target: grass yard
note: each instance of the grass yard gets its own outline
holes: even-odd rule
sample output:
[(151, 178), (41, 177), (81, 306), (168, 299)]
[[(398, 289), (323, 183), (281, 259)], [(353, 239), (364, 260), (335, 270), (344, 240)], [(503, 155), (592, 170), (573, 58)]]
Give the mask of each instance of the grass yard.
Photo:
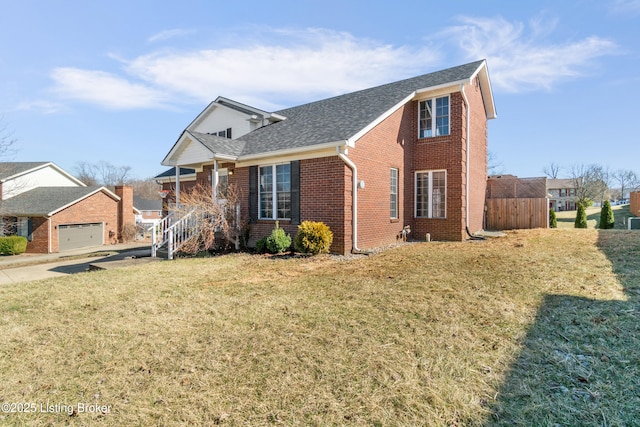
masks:
[[(630, 205), (626, 205), (612, 206), (612, 210), (614, 214), (614, 229), (626, 230), (628, 227), (626, 222), (629, 217), (633, 217), (630, 212)], [(574, 228), (577, 211), (559, 211), (561, 212), (556, 212), (558, 228)], [(588, 228), (597, 228), (600, 221), (601, 207), (590, 207), (586, 209), (587, 217), (587, 222)]]
[[(342, 260), (327, 256), (311, 258), (271, 258), (244, 254), (149, 264), (123, 269), (80, 274), (52, 280), (0, 287), (0, 402), (33, 405), (36, 413), (0, 412), (0, 425), (179, 425), (205, 425), (520, 426), (631, 426), (640, 419), (640, 241), (639, 232), (556, 229), (509, 232), (505, 237), (480, 242), (408, 244), (364, 259)], [(78, 403), (106, 406), (108, 413), (78, 412)]]

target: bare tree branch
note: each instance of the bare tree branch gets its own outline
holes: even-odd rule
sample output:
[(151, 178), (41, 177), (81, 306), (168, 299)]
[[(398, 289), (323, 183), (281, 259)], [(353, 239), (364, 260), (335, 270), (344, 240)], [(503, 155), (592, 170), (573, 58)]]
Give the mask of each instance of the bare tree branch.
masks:
[(543, 170), (542, 171), (545, 175), (552, 179), (557, 179), (560, 171), (561, 169), (560, 165), (559, 165), (554, 162), (552, 162), (548, 165), (544, 166)]

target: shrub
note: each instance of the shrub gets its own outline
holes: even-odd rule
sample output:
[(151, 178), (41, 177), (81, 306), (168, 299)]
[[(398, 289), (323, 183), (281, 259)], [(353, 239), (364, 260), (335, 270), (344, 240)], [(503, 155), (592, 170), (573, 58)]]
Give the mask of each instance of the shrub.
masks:
[(313, 254), (328, 253), (333, 240), (333, 234), (328, 226), (322, 222), (303, 221), (298, 227), (298, 232), (295, 241), (295, 248), (300, 252)]
[(583, 204), (578, 204), (577, 214), (576, 217), (574, 225), (575, 228), (587, 228), (587, 219), (586, 212), (585, 208)]
[(277, 220), (275, 226), (270, 235), (266, 237), (265, 242), (265, 247), (268, 252), (273, 253), (282, 253), (291, 246), (292, 240), (290, 236), (286, 233), (284, 229), (280, 228)]
[(266, 251), (266, 245), (267, 237), (265, 236), (257, 241), (256, 244), (256, 251), (260, 253), (262, 253)]
[(121, 241), (124, 243), (135, 241), (138, 231), (136, 224), (132, 223), (124, 223), (121, 229)]
[(557, 219), (555, 211), (552, 209), (550, 209), (549, 212), (549, 227), (552, 228), (557, 228)]
[(26, 251), (27, 243), (27, 238), (20, 236), (10, 236), (6, 237), (0, 237), (0, 254), (5, 255), (12, 255), (21, 254)]
[(610, 229), (614, 228), (615, 221), (613, 211), (611, 207), (610, 203), (607, 199), (602, 206), (599, 225), (599, 229)]

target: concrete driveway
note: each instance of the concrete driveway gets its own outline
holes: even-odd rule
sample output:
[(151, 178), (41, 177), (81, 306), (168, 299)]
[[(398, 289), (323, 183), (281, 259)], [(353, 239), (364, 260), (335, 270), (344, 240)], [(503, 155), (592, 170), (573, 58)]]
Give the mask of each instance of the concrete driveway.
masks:
[[(38, 255), (26, 254), (10, 257), (1, 257), (0, 262), (0, 285), (7, 284), (25, 282), (62, 276), (88, 271), (91, 264), (106, 265), (111, 262), (132, 258), (137, 259), (150, 256), (151, 250), (149, 244), (134, 243), (86, 248), (82, 250), (71, 251), (55, 254)], [(118, 252), (113, 255), (98, 256), (102, 252)]]

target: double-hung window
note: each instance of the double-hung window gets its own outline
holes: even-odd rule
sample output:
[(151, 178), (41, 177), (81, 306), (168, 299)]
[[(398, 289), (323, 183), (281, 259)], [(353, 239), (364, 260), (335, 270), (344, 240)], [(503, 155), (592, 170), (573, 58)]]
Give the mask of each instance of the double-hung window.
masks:
[(450, 110), (449, 106), (450, 100), (449, 96), (435, 98), (424, 100), (419, 102), (419, 138), (425, 138), (445, 135), (449, 135), (450, 131), (450, 121), (449, 114)]
[(417, 172), (415, 176), (415, 216), (425, 218), (446, 218), (446, 171), (441, 170), (439, 171), (427, 171)]
[(287, 164), (282, 164), (265, 166), (259, 167), (259, 217), (262, 219), (291, 219), (291, 167), (288, 162)]
[(397, 219), (398, 217), (398, 169), (394, 168), (390, 168), (390, 219)]

